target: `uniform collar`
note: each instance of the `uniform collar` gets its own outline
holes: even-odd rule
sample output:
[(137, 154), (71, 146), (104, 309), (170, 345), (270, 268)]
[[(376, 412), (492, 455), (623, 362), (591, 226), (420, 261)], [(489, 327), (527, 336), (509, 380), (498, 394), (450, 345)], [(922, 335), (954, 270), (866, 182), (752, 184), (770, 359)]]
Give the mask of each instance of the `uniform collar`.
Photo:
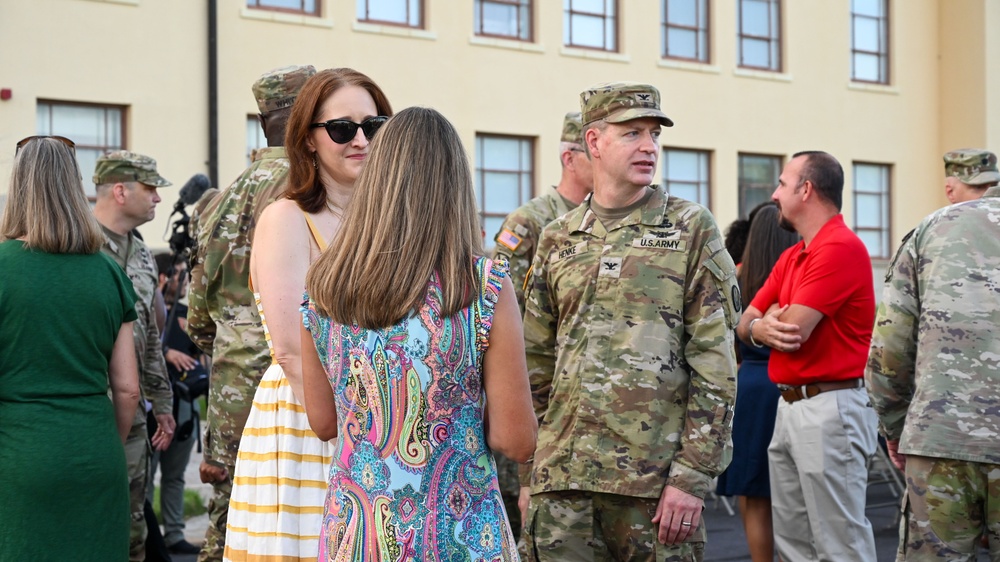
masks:
[[(614, 230), (630, 225), (641, 224), (647, 226), (658, 226), (662, 224), (665, 216), (669, 196), (660, 185), (651, 186), (653, 191), (645, 205), (633, 211), (626, 217), (619, 221)], [(584, 232), (597, 236), (603, 236), (607, 234), (601, 222), (591, 208), (592, 193), (590, 193), (579, 207), (573, 211), (575, 213), (569, 220), (570, 232)]]

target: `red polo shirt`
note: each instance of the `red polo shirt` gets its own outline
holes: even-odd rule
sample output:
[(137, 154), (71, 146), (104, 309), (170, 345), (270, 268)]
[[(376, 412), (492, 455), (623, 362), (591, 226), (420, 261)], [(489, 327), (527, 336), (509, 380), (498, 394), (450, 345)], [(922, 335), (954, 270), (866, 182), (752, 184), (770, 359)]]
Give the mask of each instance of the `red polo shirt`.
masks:
[(765, 284), (757, 293), (751, 305), (765, 313), (773, 303), (803, 305), (819, 311), (824, 315), (805, 343), (795, 352), (770, 351), (769, 376), (774, 383), (798, 385), (821, 381), (836, 381), (863, 377), (868, 354), (875, 315), (875, 303), (871, 263), (865, 245), (844, 223), (843, 216), (838, 214), (823, 225), (808, 247), (801, 241), (781, 255)]

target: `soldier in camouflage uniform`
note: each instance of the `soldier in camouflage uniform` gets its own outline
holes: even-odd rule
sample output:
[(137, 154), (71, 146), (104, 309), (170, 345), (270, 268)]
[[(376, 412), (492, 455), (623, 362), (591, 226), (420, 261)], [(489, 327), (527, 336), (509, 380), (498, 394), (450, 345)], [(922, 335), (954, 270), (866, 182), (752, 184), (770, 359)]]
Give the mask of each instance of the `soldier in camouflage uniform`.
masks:
[(983, 150), (967, 149), (946, 154), (946, 175), (968, 186), (991, 185), (979, 199), (943, 208), (924, 219), (894, 258), (887, 273), (883, 299), (879, 307), (866, 372), (869, 396), (880, 418), (880, 432), (885, 436), (893, 463), (906, 473), (907, 487), (897, 560), (975, 560), (980, 536), (988, 535), (992, 560), (1000, 560), (1000, 440), (1000, 342), (996, 334), (1000, 327), (1000, 290), (996, 274), (1000, 267), (1000, 187), (995, 155)]
[(175, 425), (172, 413), (173, 397), (160, 342), (160, 333), (155, 320), (154, 296), (158, 281), (158, 272), (151, 254), (145, 244), (133, 233), (133, 229), (154, 218), (155, 206), (161, 199), (155, 190), (172, 184), (157, 173), (155, 160), (146, 156), (126, 151), (114, 151), (98, 158), (93, 179), (97, 195), (94, 212), (108, 239), (102, 250), (122, 267), (132, 282), (137, 297), (136, 304), (137, 319), (133, 325), (140, 380), (141, 399), (125, 447), (130, 485), (131, 528), (130, 533), (130, 560), (141, 561), (145, 559), (145, 543), (147, 532), (143, 509), (148, 476), (148, 465), (151, 452), (147, 426), (146, 401), (151, 401), (158, 428), (151, 444), (159, 450), (167, 449), (172, 439)]
[(730, 424), (735, 396), (736, 364), (732, 331), (738, 319), (740, 302), (734, 267), (713, 217), (704, 207), (670, 195), (653, 184), (661, 127), (673, 124), (659, 109), (659, 91), (646, 84), (615, 83), (596, 86), (581, 93), (584, 143), (593, 164), (594, 192), (583, 204), (549, 224), (543, 231), (528, 282), (524, 323), (526, 351), (534, 404), (540, 423), (530, 482), (532, 495), (524, 529), (530, 558), (540, 560), (702, 560), (707, 533), (700, 521), (704, 495), (731, 458)]
[[(570, 112), (565, 115), (560, 142), (560, 154), (562, 170), (559, 185), (550, 188), (542, 195), (532, 199), (508, 215), (496, 236), (493, 259), (504, 258), (509, 262), (511, 279), (522, 315), (524, 311), (523, 287), (543, 228), (553, 220), (579, 205), (593, 189), (593, 178), (591, 165), (584, 152), (581, 135), (582, 124), (580, 112)], [(517, 464), (499, 454), (495, 454), (501, 491), (515, 539), (519, 539), (522, 516), (518, 506), (519, 494), (524, 508), (526, 508), (529, 489), (530, 470), (523, 470), (519, 481)]]
[(253, 296), (248, 286), (251, 242), (257, 220), (264, 208), (283, 193), (290, 167), (283, 146), (286, 121), (298, 91), (315, 70), (313, 66), (293, 66), (273, 70), (260, 77), (252, 86), (269, 146), (255, 152), (253, 163), (229, 188), (217, 194), (192, 220), (197, 246), (193, 255), (189, 296), (188, 331), (191, 338), (203, 351), (213, 356), (207, 409), (204, 460), (201, 472), (203, 480), (213, 483), (213, 497), (209, 506), (210, 522), (199, 561), (221, 561), (224, 550), (229, 499), (240, 439), (250, 411), (254, 393), (271, 359)]
[[(980, 149), (961, 149), (945, 153), (943, 157), (945, 165), (945, 190), (946, 198), (953, 204), (976, 199), (982, 197), (987, 188), (997, 184), (994, 174), (988, 173), (969, 175), (963, 172), (971, 167), (982, 165), (996, 167), (997, 158), (994, 153)], [(981, 163), (982, 159), (986, 159), (986, 164)]]

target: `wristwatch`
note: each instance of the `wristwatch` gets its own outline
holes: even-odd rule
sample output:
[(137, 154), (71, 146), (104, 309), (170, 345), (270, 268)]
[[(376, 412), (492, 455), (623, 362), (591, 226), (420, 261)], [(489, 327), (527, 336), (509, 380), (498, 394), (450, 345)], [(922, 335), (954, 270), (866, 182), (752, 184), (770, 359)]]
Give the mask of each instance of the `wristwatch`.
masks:
[(759, 343), (754, 339), (753, 332), (753, 328), (756, 322), (760, 321), (762, 318), (756, 318), (751, 320), (749, 324), (748, 329), (749, 339), (752, 345), (758, 348), (762, 348), (765, 347), (764, 344)]

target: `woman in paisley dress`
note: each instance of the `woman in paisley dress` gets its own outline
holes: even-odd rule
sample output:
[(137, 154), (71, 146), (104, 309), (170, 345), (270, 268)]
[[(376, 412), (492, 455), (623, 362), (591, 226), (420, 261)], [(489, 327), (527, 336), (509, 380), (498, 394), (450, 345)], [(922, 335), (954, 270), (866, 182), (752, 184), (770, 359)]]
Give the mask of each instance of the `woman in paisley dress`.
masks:
[(408, 108), (389, 120), (373, 144), (342, 227), (330, 249), (309, 270), (302, 336), (304, 392), (309, 423), (320, 439), (337, 437), (320, 541), (320, 561), (519, 560), (500, 493), (491, 449), (524, 463), (534, 452), (537, 424), (531, 405), (519, 313), (506, 265), (483, 257), (481, 233), (468, 160), (455, 129), (440, 113), (428, 108)]
[(251, 281), (273, 360), (257, 389), (238, 452), (228, 516), (224, 559), (233, 562), (298, 562), (316, 559), (332, 447), (311, 432), (303, 408), (298, 310), (309, 264), (319, 257), (340, 226), (343, 211), (354, 191), (354, 185), (366, 161), (370, 142), (393, 110), (381, 89), (366, 75), (348, 68), (325, 69), (308, 78), (298, 95), (287, 122), (285, 147), (290, 169), (285, 195), (266, 207), (255, 230), (251, 258)]

